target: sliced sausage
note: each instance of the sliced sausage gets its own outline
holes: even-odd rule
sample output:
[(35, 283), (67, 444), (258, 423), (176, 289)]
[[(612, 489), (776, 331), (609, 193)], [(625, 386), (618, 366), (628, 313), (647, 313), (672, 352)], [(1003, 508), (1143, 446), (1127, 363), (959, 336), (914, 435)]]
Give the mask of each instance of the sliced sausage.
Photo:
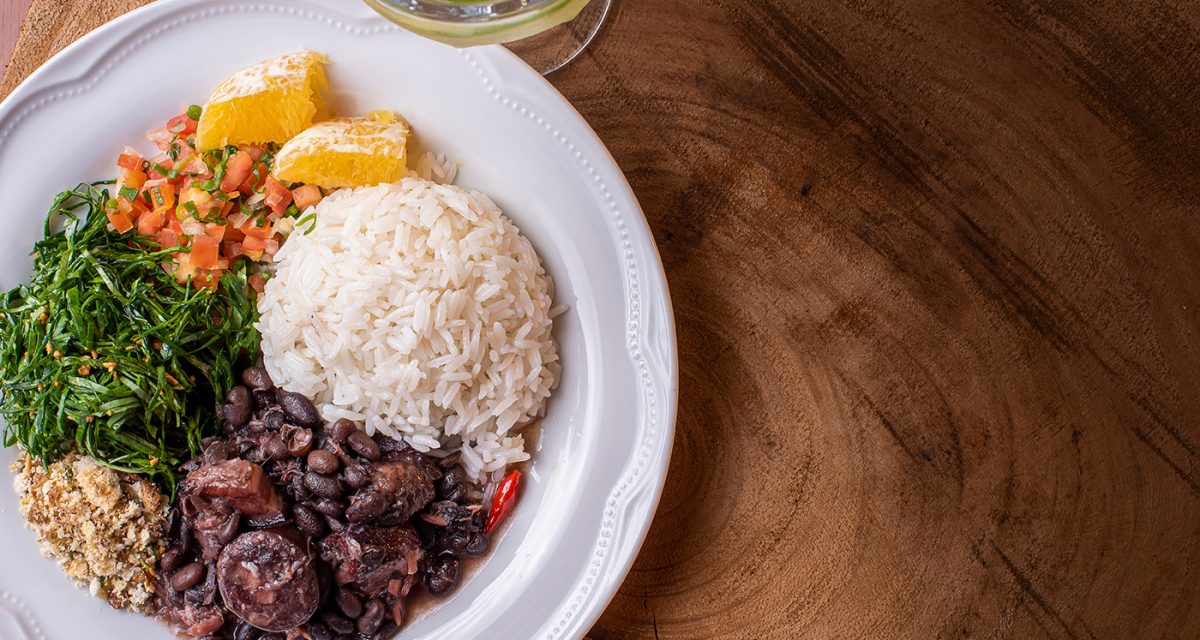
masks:
[(312, 559), (306, 551), (290, 537), (274, 530), (259, 530), (243, 534), (226, 546), (221, 554), (217, 567), (219, 589), (226, 607), (241, 619), (262, 630), (283, 632), (306, 622), (317, 609), (320, 593), (318, 577)]

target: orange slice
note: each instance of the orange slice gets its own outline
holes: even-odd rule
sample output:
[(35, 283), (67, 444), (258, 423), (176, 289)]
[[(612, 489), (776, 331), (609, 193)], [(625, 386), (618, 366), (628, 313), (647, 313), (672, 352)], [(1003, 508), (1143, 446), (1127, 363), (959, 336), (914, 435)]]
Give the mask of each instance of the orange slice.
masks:
[(399, 181), (406, 173), (406, 147), (409, 131), (407, 124), (390, 111), (375, 111), (364, 117), (340, 118), (318, 123), (298, 134), (281, 148), (275, 159), (274, 175), (278, 180), (315, 184), (327, 189), (349, 187), (368, 186)]
[(197, 128), (197, 146), (202, 151), (233, 145), (276, 142), (283, 143), (310, 126), (323, 109), (323, 92), (328, 87), (323, 65), (327, 60), (321, 55), (307, 50), (267, 60), (233, 75), (218, 85), (204, 106)]

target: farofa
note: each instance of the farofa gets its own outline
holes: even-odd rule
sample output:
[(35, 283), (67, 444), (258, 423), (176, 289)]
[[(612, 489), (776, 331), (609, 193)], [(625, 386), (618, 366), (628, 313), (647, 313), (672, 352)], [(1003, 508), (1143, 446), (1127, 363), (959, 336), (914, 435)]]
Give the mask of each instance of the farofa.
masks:
[(20, 500), (20, 511), (36, 534), (45, 555), (57, 558), (64, 571), (81, 586), (87, 586), (93, 594), (105, 598), (115, 608), (130, 608), (146, 612), (151, 611), (154, 603), (156, 565), (163, 548), (162, 529), (167, 509), (166, 498), (153, 483), (136, 476), (116, 472), (91, 458), (71, 454), (46, 467), (23, 452), (11, 468), (16, 474), (14, 486)]

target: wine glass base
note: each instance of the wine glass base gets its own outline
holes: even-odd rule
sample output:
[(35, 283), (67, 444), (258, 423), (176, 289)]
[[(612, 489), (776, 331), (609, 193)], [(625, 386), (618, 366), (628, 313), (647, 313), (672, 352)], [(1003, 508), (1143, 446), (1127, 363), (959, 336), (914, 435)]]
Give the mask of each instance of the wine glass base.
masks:
[(592, 41), (599, 31), (611, 7), (612, 0), (591, 0), (576, 17), (565, 23), (533, 36), (504, 44), (541, 74), (546, 76), (564, 67), (578, 56)]

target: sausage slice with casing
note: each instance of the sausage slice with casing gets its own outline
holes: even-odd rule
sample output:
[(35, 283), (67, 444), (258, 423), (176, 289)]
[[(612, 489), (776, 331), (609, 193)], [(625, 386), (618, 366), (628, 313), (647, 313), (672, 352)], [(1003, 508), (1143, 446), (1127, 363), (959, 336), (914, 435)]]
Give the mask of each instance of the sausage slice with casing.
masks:
[(237, 616), (253, 626), (266, 631), (282, 632), (305, 623), (316, 611), (319, 601), (319, 582), (311, 557), (303, 547), (291, 538), (273, 530), (259, 530), (242, 534), (223, 549), (217, 564), (218, 584), (225, 606)]

